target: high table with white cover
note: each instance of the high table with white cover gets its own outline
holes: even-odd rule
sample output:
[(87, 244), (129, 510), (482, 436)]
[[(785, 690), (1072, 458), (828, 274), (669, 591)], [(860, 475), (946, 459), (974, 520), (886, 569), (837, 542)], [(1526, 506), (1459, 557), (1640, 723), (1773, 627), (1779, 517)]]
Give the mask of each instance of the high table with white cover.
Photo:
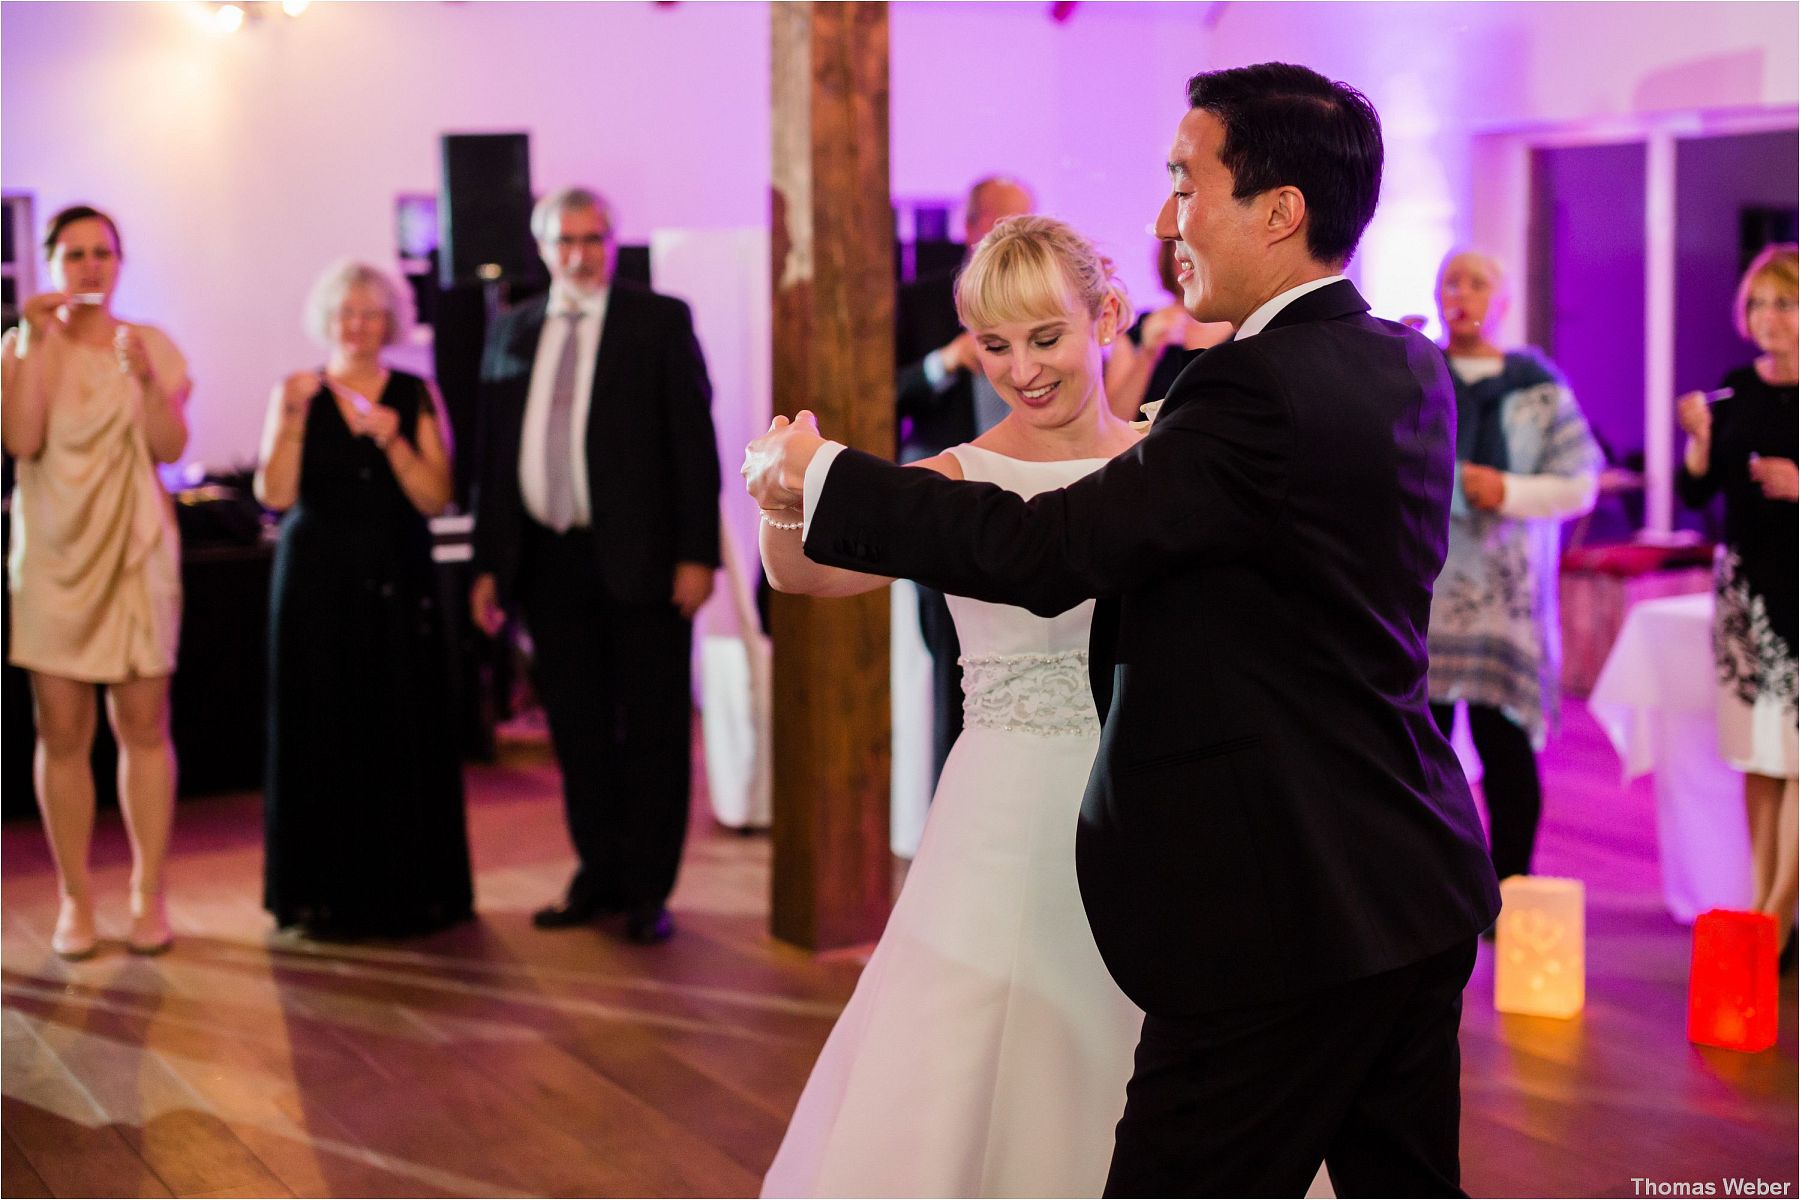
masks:
[(1747, 823), (1740, 775), (1725, 765), (1718, 755), (1716, 725), (1717, 684), (1711, 642), (1713, 603), (1710, 593), (1644, 600), (1631, 608), (1589, 698), (1588, 707), (1607, 734), (1621, 760), (1627, 781), (1653, 771), (1659, 853), (1665, 904), (1683, 924), (1711, 908), (1746, 909), (1750, 904), (1751, 874)]

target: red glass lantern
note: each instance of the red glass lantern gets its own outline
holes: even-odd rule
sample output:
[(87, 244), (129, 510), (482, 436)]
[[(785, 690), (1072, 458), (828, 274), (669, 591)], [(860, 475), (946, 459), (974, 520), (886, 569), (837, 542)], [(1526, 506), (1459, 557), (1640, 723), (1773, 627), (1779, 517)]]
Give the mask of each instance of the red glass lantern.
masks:
[(1694, 1043), (1753, 1053), (1773, 1046), (1778, 1032), (1778, 978), (1775, 918), (1766, 914), (1716, 909), (1700, 915), (1694, 925), (1689, 997), (1688, 1038)]

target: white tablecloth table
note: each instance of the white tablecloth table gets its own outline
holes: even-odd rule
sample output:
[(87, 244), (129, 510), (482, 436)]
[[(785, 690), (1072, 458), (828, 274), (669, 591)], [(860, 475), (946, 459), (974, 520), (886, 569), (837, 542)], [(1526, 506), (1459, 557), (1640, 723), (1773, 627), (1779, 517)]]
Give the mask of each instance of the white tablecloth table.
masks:
[(1659, 852), (1664, 896), (1669, 911), (1684, 924), (1711, 908), (1743, 909), (1749, 907), (1751, 880), (1747, 819), (1743, 805), (1741, 776), (1722, 763), (1717, 752), (1715, 675), (1711, 645), (1712, 595), (1696, 594), (1642, 601), (1631, 608), (1587, 702), (1618, 753), (1627, 781), (1653, 771)]
[[(742, 611), (739, 633), (704, 636), (700, 646), (701, 707), (708, 783), (715, 817), (722, 825), (737, 829), (768, 829), (772, 821), (771, 731), (772, 652), (768, 637), (761, 632), (746, 590), (738, 606)], [(906, 580), (891, 584), (891, 743), (890, 846), (894, 854), (910, 859), (916, 853), (929, 809), (933, 785), (931, 661), (920, 632), (915, 585)], [(743, 586), (732, 540), (723, 541), (730, 589)]]

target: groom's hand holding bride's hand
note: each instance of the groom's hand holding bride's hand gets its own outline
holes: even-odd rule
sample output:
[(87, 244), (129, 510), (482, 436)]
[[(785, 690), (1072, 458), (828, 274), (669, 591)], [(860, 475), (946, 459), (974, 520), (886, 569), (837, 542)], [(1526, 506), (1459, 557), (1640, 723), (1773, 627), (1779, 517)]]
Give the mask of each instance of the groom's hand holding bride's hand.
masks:
[(806, 471), (815, 453), (824, 442), (812, 413), (802, 409), (791, 422), (784, 416), (775, 416), (768, 432), (748, 445), (741, 473), (745, 477), (747, 490), (761, 509), (774, 510), (800, 507)]

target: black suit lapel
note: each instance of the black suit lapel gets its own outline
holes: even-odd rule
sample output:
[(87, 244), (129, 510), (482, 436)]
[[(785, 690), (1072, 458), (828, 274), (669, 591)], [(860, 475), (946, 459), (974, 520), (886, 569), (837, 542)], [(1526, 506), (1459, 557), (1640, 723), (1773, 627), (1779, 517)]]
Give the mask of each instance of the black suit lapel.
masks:
[[(1263, 332), (1308, 322), (1331, 320), (1369, 311), (1370, 307), (1350, 281), (1340, 280), (1293, 300), (1279, 310), (1264, 328)], [(1195, 373), (1207, 356), (1203, 354), (1187, 365), (1171, 386), (1165, 405), (1157, 416), (1166, 416), (1191, 399), (1193, 388), (1181, 386), (1187, 376)], [(1232, 339), (1213, 350), (1221, 351), (1239, 340), (1234, 332)]]
[(537, 344), (540, 338), (546, 318), (548, 297), (537, 297), (527, 302), (518, 309), (507, 342), (507, 353), (521, 357), (528, 367), (535, 359)]
[(537, 347), (546, 318), (548, 297), (536, 297), (508, 313), (503, 346), (510, 382), (493, 393), (495, 398), (494, 410), (482, 419), (493, 420), (496, 432), (503, 432), (504, 440), (494, 442), (495, 447), (510, 462), (517, 459)]
[(1293, 300), (1276, 313), (1264, 329), (1271, 330), (1310, 321), (1329, 320), (1369, 311), (1370, 307), (1350, 281), (1340, 280)]
[[(610, 289), (597, 348), (587, 418), (587, 426), (584, 432), (590, 462), (598, 462), (602, 449), (598, 444), (608, 416), (602, 412), (605, 397), (621, 395), (621, 377), (628, 359), (638, 297), (626, 286), (615, 280)], [(590, 490), (594, 481), (590, 474)]]
[(591, 395), (594, 400), (606, 395), (608, 388), (616, 384), (626, 357), (637, 307), (638, 296), (627, 286), (615, 280), (610, 290), (597, 348)]

